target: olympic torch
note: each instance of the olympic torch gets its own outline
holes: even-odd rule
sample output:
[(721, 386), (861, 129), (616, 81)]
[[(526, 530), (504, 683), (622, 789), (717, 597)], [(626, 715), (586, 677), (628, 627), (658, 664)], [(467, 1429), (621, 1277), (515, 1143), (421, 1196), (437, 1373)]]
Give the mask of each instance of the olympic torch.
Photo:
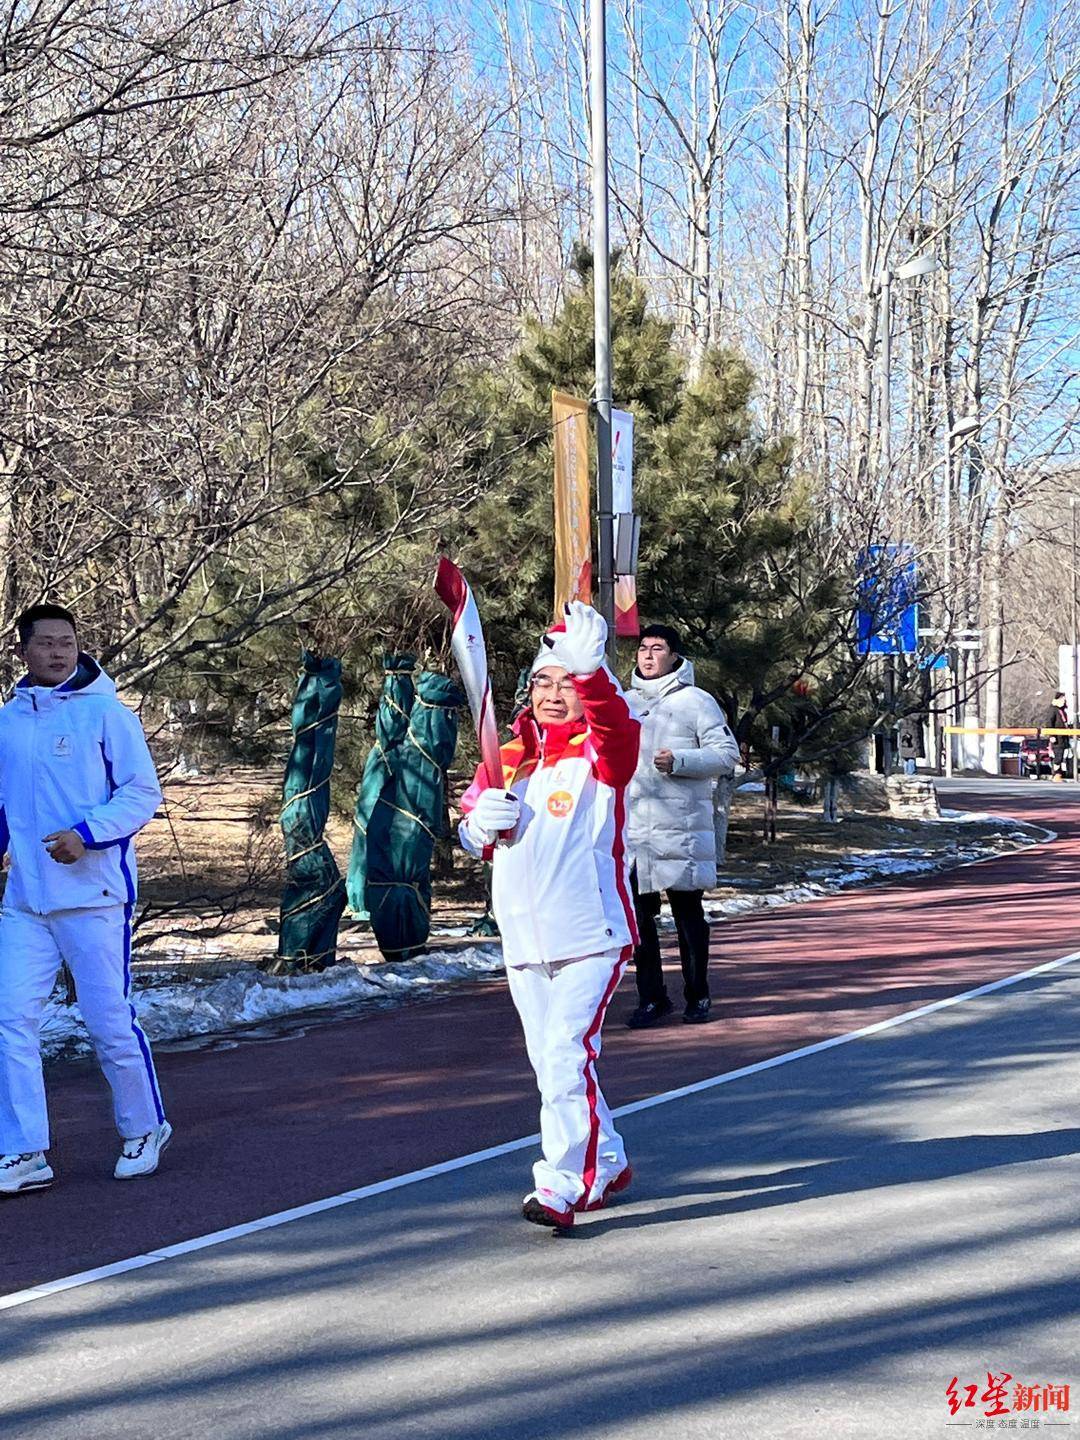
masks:
[(434, 585), (436, 592), (453, 616), (452, 649), (473, 718), (488, 787), (504, 789), (503, 771), (489, 678), (485, 643), (478, 611), (470, 588), (461, 571), (444, 556), (439, 559)]

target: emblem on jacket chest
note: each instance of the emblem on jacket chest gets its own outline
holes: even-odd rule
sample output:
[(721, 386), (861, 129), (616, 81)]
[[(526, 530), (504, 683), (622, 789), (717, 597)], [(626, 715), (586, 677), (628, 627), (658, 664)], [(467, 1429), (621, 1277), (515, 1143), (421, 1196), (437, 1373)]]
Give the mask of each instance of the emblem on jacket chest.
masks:
[(62, 758), (69, 758), (72, 753), (72, 745), (71, 738), (66, 735), (58, 735), (53, 737), (51, 754), (55, 757)]
[(558, 790), (551, 793), (547, 800), (547, 808), (550, 814), (557, 819), (567, 818), (574, 808), (574, 797), (568, 790)]
[(551, 771), (551, 784), (562, 789), (568, 789), (572, 786), (575, 773), (575, 762), (570, 763), (560, 762)]

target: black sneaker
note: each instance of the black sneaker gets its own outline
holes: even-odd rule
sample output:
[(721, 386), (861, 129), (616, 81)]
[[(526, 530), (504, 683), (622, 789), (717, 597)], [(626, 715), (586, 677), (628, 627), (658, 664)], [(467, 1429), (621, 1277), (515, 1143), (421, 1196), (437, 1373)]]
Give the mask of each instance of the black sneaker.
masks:
[(666, 995), (660, 1001), (641, 1004), (627, 1017), (626, 1024), (628, 1028), (637, 1029), (648, 1028), (657, 1024), (673, 1011), (673, 1005), (670, 999)]
[(683, 1022), (700, 1024), (709, 1022), (712, 1018), (711, 1013), (711, 1000), (707, 997), (688, 1004), (685, 1009), (683, 1015)]

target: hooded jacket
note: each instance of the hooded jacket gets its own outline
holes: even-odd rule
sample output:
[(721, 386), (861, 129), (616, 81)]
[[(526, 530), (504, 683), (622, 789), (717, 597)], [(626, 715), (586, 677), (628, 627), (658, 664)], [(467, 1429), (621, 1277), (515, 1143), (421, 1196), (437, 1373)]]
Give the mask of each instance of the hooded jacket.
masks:
[[(713, 798), (715, 779), (732, 774), (739, 757), (738, 745), (720, 706), (712, 696), (694, 685), (693, 665), (684, 658), (674, 672), (648, 680), (635, 671), (631, 680), (633, 708), (642, 725), (639, 761), (629, 788), (628, 841), (640, 893), (654, 893), (663, 890), (705, 890), (717, 883)], [(660, 773), (653, 763), (656, 752), (667, 749), (675, 756), (671, 775)]]
[[(51, 689), (20, 680), (13, 697), (0, 710), (0, 850), (11, 860), (3, 906), (40, 913), (134, 903), (138, 878), (131, 839), (153, 816), (162, 796), (156, 772), (139, 720), (117, 697), (114, 683), (93, 659), (83, 654), (71, 679)], [(74, 829), (88, 846), (84, 855), (71, 865), (53, 861), (42, 841), (47, 834)]]
[[(492, 907), (501, 932), (507, 966), (548, 963), (626, 948), (637, 940), (628, 876), (625, 840), (625, 791), (637, 761), (639, 727), (617, 682), (605, 668), (590, 676), (573, 678), (584, 709), (583, 720), (540, 727), (528, 710), (514, 724), (514, 740), (501, 747), (504, 785), (522, 799), (519, 825), (493, 849)], [(467, 817), (488, 780), (481, 767), (460, 805), (465, 819), (459, 831), (463, 847), (477, 857), (483, 853), (468, 831)]]

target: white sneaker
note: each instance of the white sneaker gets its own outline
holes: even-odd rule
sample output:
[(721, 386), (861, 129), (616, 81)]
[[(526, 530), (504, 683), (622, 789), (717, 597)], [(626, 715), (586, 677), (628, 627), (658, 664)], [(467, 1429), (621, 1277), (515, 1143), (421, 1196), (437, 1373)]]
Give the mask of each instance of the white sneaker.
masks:
[(0, 1194), (14, 1195), (22, 1191), (43, 1188), (53, 1184), (54, 1172), (47, 1163), (43, 1152), (0, 1155)]
[(123, 1148), (114, 1170), (114, 1179), (123, 1180), (145, 1177), (153, 1174), (158, 1167), (160, 1156), (172, 1137), (172, 1129), (168, 1122), (163, 1122), (153, 1130), (143, 1135), (124, 1140)]

